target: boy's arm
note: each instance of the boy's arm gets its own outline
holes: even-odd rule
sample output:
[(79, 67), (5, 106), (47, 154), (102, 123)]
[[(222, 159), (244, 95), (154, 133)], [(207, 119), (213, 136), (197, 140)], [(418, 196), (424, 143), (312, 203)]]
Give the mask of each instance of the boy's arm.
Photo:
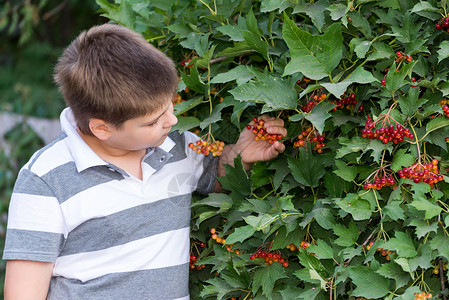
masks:
[[(247, 170), (251, 169), (252, 164), (258, 161), (268, 161), (277, 157), (281, 153), (283, 153), (285, 149), (285, 145), (277, 141), (272, 144), (262, 141), (258, 141), (254, 140), (254, 134), (249, 130), (243, 129), (236, 144), (228, 145), (225, 146), (219, 159), (217, 174), (220, 177), (225, 175), (225, 170), (224, 165), (228, 164), (233, 165), (235, 157), (240, 154), (244, 168)], [(286, 137), (288, 131), (283, 127), (284, 123), (282, 119), (277, 119), (266, 116), (259, 117), (265, 121), (264, 126), (268, 134), (281, 134)], [(221, 186), (218, 181), (213, 192), (221, 192)]]
[(6, 264), (5, 287), (5, 300), (14, 300), (18, 299), (23, 300), (38, 300), (46, 299), (48, 292), (51, 277), (54, 263), (32, 261), (10, 260)]

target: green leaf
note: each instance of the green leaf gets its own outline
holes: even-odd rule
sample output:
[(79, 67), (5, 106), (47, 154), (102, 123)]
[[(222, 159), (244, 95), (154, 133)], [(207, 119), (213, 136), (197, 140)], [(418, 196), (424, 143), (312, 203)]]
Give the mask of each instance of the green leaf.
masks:
[(204, 286), (204, 287), (201, 291), (201, 297), (214, 296), (216, 300), (217, 299), (223, 299), (227, 293), (228, 293), (234, 289), (234, 287), (233, 287), (227, 283), (224, 279), (217, 277), (205, 281), (210, 284)]
[(233, 244), (237, 242), (242, 242), (249, 238), (249, 237), (253, 236), (256, 231), (254, 227), (250, 225), (246, 225), (246, 226), (236, 228), (235, 231), (226, 238), (226, 243), (229, 244)]
[(416, 250), (415, 246), (412, 239), (407, 233), (403, 232), (397, 231), (394, 238), (392, 238), (383, 245), (383, 249), (393, 250), (397, 253), (399, 257), (403, 257), (408, 258), (415, 257), (418, 253)]
[(348, 166), (345, 162), (340, 160), (336, 160), (335, 163), (337, 170), (332, 171), (334, 173), (346, 181), (351, 182), (354, 180), (357, 174), (357, 167), (355, 166)]
[(300, 148), (298, 152), (299, 157), (296, 159), (288, 156), (288, 166), (295, 180), (299, 183), (306, 186), (314, 187), (318, 186), (319, 179), (326, 173), (322, 165), (322, 159), (318, 157), (313, 156), (310, 149)]
[(373, 54), (369, 55), (367, 59), (368, 61), (377, 60), (387, 59), (392, 56), (395, 55), (394, 51), (390, 45), (386, 43), (380, 42), (376, 42), (372, 44), (372, 45), (374, 49)]
[(333, 70), (337, 67), (342, 57), (342, 52), (343, 38), (341, 32), (341, 28), (339, 23), (335, 23), (328, 27), (323, 36), (314, 36), (307, 32), (299, 29), (294, 22), (289, 19), (286, 13), (284, 14), (283, 36), (290, 50), (291, 60), (284, 69), (284, 76), (300, 72), (309, 78), (314, 80), (318, 80), (330, 75)]
[(432, 12), (439, 13), (439, 9), (437, 7), (431, 6), (433, 5), (429, 2), (425, 1), (420, 1), (420, 2), (416, 4), (410, 12), (411, 13), (415, 13), (423, 11), (428, 11)]
[(345, 82), (365, 84), (376, 82), (379, 82), (372, 74), (371, 72), (367, 71), (362, 67), (357, 67), (354, 71), (348, 78), (343, 81)]
[(310, 253), (314, 253), (318, 259), (332, 259), (334, 256), (332, 247), (323, 240), (322, 239), (318, 239), (316, 245), (312, 244), (306, 250)]
[(402, 201), (389, 201), (387, 205), (383, 208), (385, 215), (389, 216), (392, 219), (396, 221), (400, 219), (405, 220), (405, 217), (404, 210), (401, 206)]
[(389, 263), (385, 263), (381, 265), (381, 267), (375, 272), (387, 278), (395, 280), (396, 285), (396, 289), (398, 289), (403, 286), (407, 285), (410, 280), (410, 275), (407, 273), (403, 271), (402, 267), (395, 263), (395, 262), (391, 262)]
[(445, 127), (449, 125), (449, 118), (441, 116), (433, 119), (427, 123), (426, 128), (426, 132), (427, 134), (431, 132)]
[(340, 137), (338, 140), (339, 142), (342, 146), (341, 148), (337, 150), (337, 153), (336, 158), (341, 158), (348, 154), (356, 152), (364, 151), (367, 147), (369, 145), (370, 141), (364, 138), (360, 137), (354, 137), (353, 139), (349, 139), (344, 137)]
[(324, 12), (326, 11), (326, 7), (324, 6), (318, 1), (318, 2), (307, 3), (301, 2), (296, 5), (293, 12), (295, 14), (299, 12), (299, 13), (303, 13), (307, 14), (310, 18), (312, 22), (317, 28), (320, 32), (324, 24), (324, 20), (325, 16)]
[(417, 237), (420, 238), (424, 237), (424, 236), (430, 232), (434, 232), (436, 233), (438, 229), (438, 225), (436, 222), (429, 224), (426, 222), (422, 220), (418, 219), (412, 219), (410, 222), (410, 226), (412, 226), (416, 227), (415, 232)]
[(184, 113), (195, 107), (203, 102), (203, 97), (197, 97), (192, 99), (178, 103), (174, 106), (174, 112), (175, 116), (179, 116)]
[(445, 96), (449, 95), (449, 82), (443, 82), (441, 86), (440, 85), (439, 89), (443, 94), (443, 96)]
[(231, 40), (236, 42), (245, 40), (242, 34), (243, 31), (247, 30), (245, 19), (244, 17), (239, 17), (238, 20), (238, 24), (236, 25), (230, 24), (217, 27), (216, 30), (230, 37)]
[(240, 85), (229, 91), (237, 101), (249, 101), (264, 104), (273, 110), (295, 109), (297, 105), (297, 94), (293, 87), (288, 80), (267, 74), (261, 75), (259, 81), (252, 81)]
[(242, 32), (242, 34), (245, 40), (250, 47), (255, 50), (259, 53), (268, 61), (270, 61), (270, 59), (268, 53), (268, 43), (265, 41), (261, 39), (260, 35), (256, 35), (252, 32), (247, 30)]
[(226, 48), (222, 51), (216, 54), (217, 57), (222, 57), (231, 58), (242, 55), (250, 53), (255, 51), (244, 41), (240, 42), (235, 43), (233, 47), (228, 47)]
[(322, 88), (323, 87), (337, 98), (339, 98), (344, 94), (348, 87), (348, 86), (352, 84), (352, 82), (348, 81), (342, 81), (344, 82), (334, 83), (321, 83)]
[(185, 131), (189, 130), (193, 128), (198, 127), (201, 122), (200, 120), (194, 117), (184, 117), (178, 116), (178, 120), (177, 124), (172, 127), (171, 131), (179, 131), (179, 133), (183, 133)]
[(276, 281), (280, 279), (289, 277), (285, 273), (285, 271), (282, 265), (278, 263), (275, 263), (268, 267), (261, 267), (255, 271), (252, 284), (252, 288), (255, 293), (262, 287), (262, 293), (267, 296), (271, 300), (272, 298), (272, 292), (274, 288)]
[(106, 0), (97, 0), (97, 2), (100, 6), (107, 13), (104, 13), (100, 16), (103, 16), (127, 27), (133, 30), (135, 25), (136, 20), (136, 16), (132, 9), (131, 4), (127, 1), (121, 0), (119, 6), (113, 5)]
[(385, 79), (386, 80), (386, 84), (385, 88), (390, 94), (394, 94), (397, 90), (406, 84), (408, 83), (404, 80), (406, 76), (410, 76), (413, 68), (417, 61), (413, 61), (413, 62), (408, 63), (401, 66), (400, 71), (396, 70), (396, 66), (395, 62), (390, 68)]
[(226, 72), (220, 73), (215, 76), (211, 81), (211, 83), (226, 83), (235, 80), (237, 81), (237, 84), (239, 84), (247, 82), (254, 77), (255, 77), (254, 73), (256, 72), (252, 67), (240, 65)]
[(207, 87), (201, 79), (198, 70), (194, 67), (193, 66), (190, 70), (190, 75), (189, 75), (185, 73), (181, 73), (181, 76), (184, 83), (194, 91), (199, 93), (201, 94), (205, 94), (206, 92)]
[(427, 100), (420, 98), (419, 95), (420, 91), (419, 88), (410, 88), (408, 93), (405, 97), (401, 95), (399, 98), (399, 105), (403, 114), (405, 117), (409, 117), (413, 116), (420, 107), (427, 102)]
[(261, 6), (260, 11), (263, 12), (270, 12), (276, 10), (277, 10), (280, 12), (284, 11), (286, 8), (290, 7), (290, 3), (286, 0), (265, 0), (261, 2)]
[(255, 216), (251, 215), (246, 217), (243, 217), (246, 223), (253, 227), (258, 231), (264, 231), (264, 232), (268, 231), (268, 230), (270, 226), (277, 218), (272, 216), (268, 214), (261, 214), (263, 215)]
[(436, 235), (430, 242), (430, 245), (433, 250), (437, 250), (438, 251), (438, 255), (443, 257), (447, 259), (449, 259), (449, 237), (446, 236), (442, 234), (438, 234), (440, 235)]
[(356, 194), (348, 193), (345, 198), (340, 200), (336, 201), (336, 203), (342, 210), (347, 212), (351, 214), (354, 220), (358, 221), (363, 220), (369, 219), (372, 215), (372, 211), (371, 206), (369, 202), (361, 198)]
[(389, 143), (385, 144), (376, 138), (375, 140), (370, 141), (370, 143), (369, 143), (364, 151), (364, 153), (370, 150), (372, 150), (372, 152), (371, 156), (372, 156), (374, 161), (380, 164), (380, 160), (382, 156), (383, 151), (386, 150), (391, 153), (393, 149), (393, 146)]
[(331, 114), (329, 113), (335, 106), (334, 104), (326, 101), (321, 101), (323, 102), (318, 103), (312, 110), (311, 112), (305, 115), (305, 119), (306, 119), (312, 123), (320, 134), (322, 134), (324, 130), (324, 124), (327, 119), (331, 117)]
[(230, 164), (225, 165), (225, 170), (226, 176), (218, 178), (223, 188), (224, 189), (229, 191), (234, 192), (243, 196), (247, 196), (251, 194), (251, 179), (247, 175), (244, 169), (242, 164), (240, 155), (236, 155), (238, 156), (234, 159), (234, 168)]
[(406, 153), (408, 149), (398, 149), (394, 155), (393, 158), (391, 169), (392, 171), (396, 172), (400, 170), (404, 167), (408, 167), (412, 165), (415, 162), (416, 158), (410, 154)]
[(359, 233), (357, 228), (354, 222), (352, 220), (349, 224), (349, 227), (345, 227), (344, 225), (340, 224), (335, 224), (333, 230), (335, 235), (340, 236), (333, 242), (336, 244), (340, 246), (347, 247), (353, 246), (357, 241), (359, 236)]
[(425, 220), (430, 219), (440, 214), (442, 210), (442, 208), (426, 199), (421, 197), (414, 197), (413, 201), (408, 205), (412, 206), (418, 210), (425, 211)]
[(416, 285), (412, 286), (410, 286), (410, 287), (406, 289), (404, 293), (398, 297), (394, 298), (394, 300), (407, 300), (416, 298), (416, 294), (421, 292), (420, 288)]
[(375, 298), (375, 299), (383, 297), (389, 293), (389, 280), (382, 276), (378, 274), (374, 271), (368, 267), (362, 266), (353, 266), (349, 268), (349, 275), (353, 283), (358, 287), (352, 292), (352, 296), (356, 296), (368, 298)]
[(443, 60), (449, 57), (449, 41), (445, 40), (446, 41), (442, 41), (440, 45), (440, 50), (437, 51), (438, 55), (438, 63), (439, 63)]
[(209, 33), (205, 34), (194, 32), (190, 32), (186, 37), (186, 38), (179, 44), (185, 48), (193, 50), (201, 57), (205, 54), (209, 47)]

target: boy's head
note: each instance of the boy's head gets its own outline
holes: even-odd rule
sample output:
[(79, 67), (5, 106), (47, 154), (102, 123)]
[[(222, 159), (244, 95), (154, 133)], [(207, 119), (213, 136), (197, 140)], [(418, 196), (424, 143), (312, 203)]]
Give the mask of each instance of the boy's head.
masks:
[(112, 24), (104, 24), (90, 29), (81, 33), (66, 49), (56, 65), (54, 79), (59, 86), (66, 103), (72, 110), (79, 129), (82, 133), (92, 135), (89, 126), (89, 121), (94, 118), (101, 119), (119, 129), (125, 121), (150, 114), (166, 106), (167, 101), (171, 101), (176, 88), (178, 79), (175, 67), (171, 59), (150, 44), (140, 35), (131, 30), (121, 26)]

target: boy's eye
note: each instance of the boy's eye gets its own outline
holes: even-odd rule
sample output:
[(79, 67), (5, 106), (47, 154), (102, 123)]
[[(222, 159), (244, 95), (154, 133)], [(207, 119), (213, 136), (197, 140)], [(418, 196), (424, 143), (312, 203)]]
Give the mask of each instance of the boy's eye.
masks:
[(147, 125), (148, 126), (153, 126), (157, 124), (158, 124), (159, 120), (160, 119), (156, 120), (156, 121), (152, 123)]

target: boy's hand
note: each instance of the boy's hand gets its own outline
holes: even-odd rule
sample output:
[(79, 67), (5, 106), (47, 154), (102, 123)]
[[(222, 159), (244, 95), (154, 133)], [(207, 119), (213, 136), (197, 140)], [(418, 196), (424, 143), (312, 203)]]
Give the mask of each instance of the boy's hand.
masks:
[[(235, 145), (234, 150), (240, 153), (245, 169), (249, 169), (252, 164), (258, 161), (267, 161), (276, 158), (279, 154), (284, 152), (285, 146), (282, 142), (277, 141), (272, 144), (264, 141), (258, 141), (254, 140), (255, 134), (250, 130), (244, 129), (240, 135), (238, 140)], [(287, 136), (287, 131), (284, 127), (284, 122), (282, 119), (278, 119), (264, 115), (259, 118), (265, 121), (264, 126), (268, 134), (280, 134), (283, 136)], [(252, 121), (249, 125), (253, 125)]]

